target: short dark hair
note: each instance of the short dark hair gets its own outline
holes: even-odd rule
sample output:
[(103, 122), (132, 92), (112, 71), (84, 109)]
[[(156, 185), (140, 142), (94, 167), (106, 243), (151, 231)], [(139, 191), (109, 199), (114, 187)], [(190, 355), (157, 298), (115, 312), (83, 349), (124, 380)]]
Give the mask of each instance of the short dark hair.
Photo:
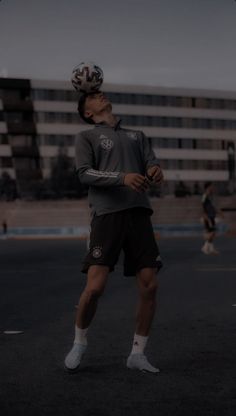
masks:
[(78, 111), (80, 115), (80, 116), (86, 123), (91, 124), (95, 124), (91, 117), (85, 117), (84, 112), (85, 114), (85, 106), (86, 98), (90, 95), (94, 93), (82, 93), (79, 98), (78, 103)]
[(212, 184), (213, 186), (213, 182), (209, 182), (211, 181), (207, 182), (204, 184), (204, 188), (205, 190), (211, 186)]

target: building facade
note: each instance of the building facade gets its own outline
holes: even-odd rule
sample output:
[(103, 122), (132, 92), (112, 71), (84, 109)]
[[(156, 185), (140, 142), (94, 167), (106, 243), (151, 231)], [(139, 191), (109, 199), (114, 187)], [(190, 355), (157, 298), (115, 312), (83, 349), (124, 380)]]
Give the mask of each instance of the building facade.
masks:
[[(151, 140), (153, 148), (164, 171), (165, 179), (165, 193), (172, 193), (179, 182), (184, 182), (193, 193), (197, 183), (201, 188), (206, 181), (214, 181), (222, 193), (228, 189), (229, 183), (234, 183), (235, 150), (236, 144), (236, 92), (188, 89), (104, 84), (103, 90), (112, 102), (114, 113), (121, 118), (124, 127), (142, 130)], [(77, 110), (77, 94), (69, 82), (0, 78), (0, 175), (6, 172), (17, 181), (19, 187), (23, 186), (27, 178), (40, 179), (48, 178), (53, 164), (61, 148), (66, 149), (67, 154), (74, 162), (74, 141), (77, 133), (90, 127), (80, 120)]]

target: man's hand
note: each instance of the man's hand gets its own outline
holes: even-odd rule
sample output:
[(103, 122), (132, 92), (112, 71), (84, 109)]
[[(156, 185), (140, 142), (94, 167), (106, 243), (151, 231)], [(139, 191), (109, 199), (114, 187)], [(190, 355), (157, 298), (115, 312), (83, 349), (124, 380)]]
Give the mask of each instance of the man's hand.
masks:
[(124, 185), (125, 185), (131, 188), (137, 192), (145, 192), (148, 188), (149, 187), (148, 183), (147, 178), (137, 173), (129, 173), (125, 175), (124, 180)]
[(149, 168), (148, 168), (147, 172), (147, 176), (148, 180), (156, 184), (161, 184), (163, 182), (164, 178), (162, 171), (160, 167), (161, 166), (156, 165)]

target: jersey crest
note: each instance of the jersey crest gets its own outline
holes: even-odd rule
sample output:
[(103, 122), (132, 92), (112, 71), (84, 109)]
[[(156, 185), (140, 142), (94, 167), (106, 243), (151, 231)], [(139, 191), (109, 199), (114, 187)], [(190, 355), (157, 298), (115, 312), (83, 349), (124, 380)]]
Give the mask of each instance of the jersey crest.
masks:
[(133, 140), (137, 140), (137, 133), (135, 132), (131, 132), (133, 131), (129, 132), (126, 133), (129, 138)]
[(111, 139), (107, 138), (104, 138), (102, 139), (100, 144), (103, 149), (107, 151), (110, 151), (114, 145), (113, 141)]

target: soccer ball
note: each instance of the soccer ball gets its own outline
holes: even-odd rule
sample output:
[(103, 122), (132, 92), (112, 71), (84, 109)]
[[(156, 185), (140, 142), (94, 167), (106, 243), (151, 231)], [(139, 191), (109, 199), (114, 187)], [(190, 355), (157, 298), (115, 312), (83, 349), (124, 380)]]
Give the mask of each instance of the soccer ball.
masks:
[(92, 62), (87, 62), (89, 63), (82, 62), (77, 66), (73, 69), (71, 81), (73, 86), (76, 90), (80, 92), (87, 93), (93, 92), (99, 90), (99, 89), (103, 82), (103, 72), (101, 68)]

